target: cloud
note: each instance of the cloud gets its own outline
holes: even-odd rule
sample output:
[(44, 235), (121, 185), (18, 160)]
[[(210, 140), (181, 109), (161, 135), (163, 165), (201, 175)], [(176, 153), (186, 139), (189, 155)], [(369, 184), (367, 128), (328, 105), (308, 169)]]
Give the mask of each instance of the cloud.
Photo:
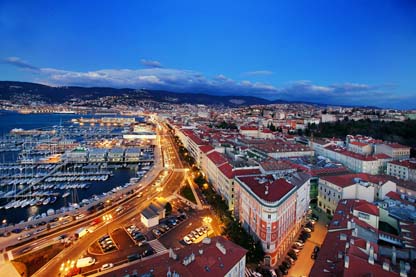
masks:
[(16, 66), (20, 68), (32, 70), (39, 70), (39, 68), (30, 64), (27, 62), (18, 57), (8, 57), (4, 59), (3, 58), (3, 62), (11, 65)]
[(265, 76), (272, 75), (273, 73), (272, 71), (266, 70), (259, 70), (255, 71), (251, 71), (245, 72), (242, 74), (245, 76)]
[(161, 68), (162, 66), (160, 62), (155, 60), (153, 60), (141, 59), (140, 62), (143, 66), (151, 68)]
[(390, 107), (408, 101), (414, 103), (414, 96), (394, 93), (395, 88), (392, 84), (382, 85), (372, 85), (350, 82), (325, 85), (314, 83), (308, 80), (300, 80), (291, 82), (281, 87), (261, 82), (254, 82), (250, 80), (236, 80), (221, 74), (211, 77), (206, 76), (198, 72), (192, 70), (158, 67), (153, 67), (138, 69), (104, 69), (92, 71), (73, 71), (50, 68), (38, 68), (17, 57), (9, 57), (3, 61), (9, 64), (25, 69), (30, 69), (35, 76), (35, 81), (56, 86), (100, 86), (124, 88), (141, 88), (179, 92), (206, 93), (216, 95), (241, 95), (262, 97), (271, 100), (278, 99), (315, 102), (319, 103), (353, 105), (372, 105)]

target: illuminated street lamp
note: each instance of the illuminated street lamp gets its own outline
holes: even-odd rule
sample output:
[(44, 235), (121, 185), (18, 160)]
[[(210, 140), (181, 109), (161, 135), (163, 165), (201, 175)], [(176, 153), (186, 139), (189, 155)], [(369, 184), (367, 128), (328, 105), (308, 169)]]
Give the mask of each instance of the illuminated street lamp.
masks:
[(206, 235), (207, 238), (208, 236), (208, 232), (211, 226), (210, 225), (212, 221), (212, 218), (208, 216), (206, 216), (203, 218), (203, 222), (208, 228)]

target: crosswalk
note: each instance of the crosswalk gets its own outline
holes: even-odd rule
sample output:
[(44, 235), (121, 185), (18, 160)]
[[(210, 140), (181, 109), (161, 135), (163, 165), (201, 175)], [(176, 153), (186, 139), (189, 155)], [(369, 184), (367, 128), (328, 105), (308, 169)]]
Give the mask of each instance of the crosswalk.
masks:
[(159, 240), (155, 239), (156, 240), (149, 241), (149, 245), (154, 249), (156, 253), (168, 251), (167, 249)]
[(245, 270), (245, 277), (255, 277), (262, 276), (261, 274), (251, 269), (246, 267)]

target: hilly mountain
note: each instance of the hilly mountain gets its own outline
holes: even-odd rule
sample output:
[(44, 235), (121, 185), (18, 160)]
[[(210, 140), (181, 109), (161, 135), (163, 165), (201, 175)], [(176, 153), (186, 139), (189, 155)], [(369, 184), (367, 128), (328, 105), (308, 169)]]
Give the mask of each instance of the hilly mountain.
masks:
[(255, 105), (260, 105), (282, 103), (296, 103), (291, 101), (279, 100), (270, 101), (259, 97), (247, 96), (223, 96), (195, 93), (181, 93), (166, 91), (156, 90), (121, 88), (121, 89), (106, 87), (82, 87), (74, 86), (54, 87), (35, 83), (8, 81), (0, 81), (0, 99), (5, 100), (14, 100), (23, 96), (43, 101), (47, 103), (63, 103), (72, 99), (91, 100), (107, 96), (123, 96), (135, 99), (150, 100), (160, 102), (184, 104), (185, 103), (196, 104), (234, 106)]

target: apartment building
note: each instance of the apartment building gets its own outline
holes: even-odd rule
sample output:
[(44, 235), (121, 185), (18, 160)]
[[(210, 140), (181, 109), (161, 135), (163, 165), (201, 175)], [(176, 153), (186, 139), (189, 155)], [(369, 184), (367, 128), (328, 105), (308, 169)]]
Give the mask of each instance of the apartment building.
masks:
[(342, 199), (361, 199), (370, 202), (380, 199), (384, 199), (387, 193), (391, 191), (396, 191), (396, 183), (381, 176), (375, 176), (362, 173), (356, 174), (348, 174), (332, 176), (324, 176), (319, 179), (318, 190), (318, 207), (329, 214), (333, 215), (339, 203)]
[(395, 160), (405, 159), (409, 159), (410, 155), (410, 147), (406, 146), (396, 143), (383, 143), (381, 144), (376, 144), (375, 147), (375, 153), (378, 154), (382, 153), (387, 155), (391, 157)]
[(416, 182), (416, 160), (395, 160), (387, 163), (387, 175), (390, 175), (403, 180)]
[[(255, 239), (259, 239), (266, 254), (266, 262), (271, 265), (275, 265), (279, 259), (283, 257), (295, 238), (296, 230), (301, 227), (299, 223), (306, 211), (309, 203), (306, 194), (309, 194), (309, 176), (306, 174), (301, 176), (299, 175), (292, 178), (276, 178), (272, 175), (242, 176), (235, 178), (235, 215), (242, 225)], [(303, 201), (299, 200), (303, 197)]]

